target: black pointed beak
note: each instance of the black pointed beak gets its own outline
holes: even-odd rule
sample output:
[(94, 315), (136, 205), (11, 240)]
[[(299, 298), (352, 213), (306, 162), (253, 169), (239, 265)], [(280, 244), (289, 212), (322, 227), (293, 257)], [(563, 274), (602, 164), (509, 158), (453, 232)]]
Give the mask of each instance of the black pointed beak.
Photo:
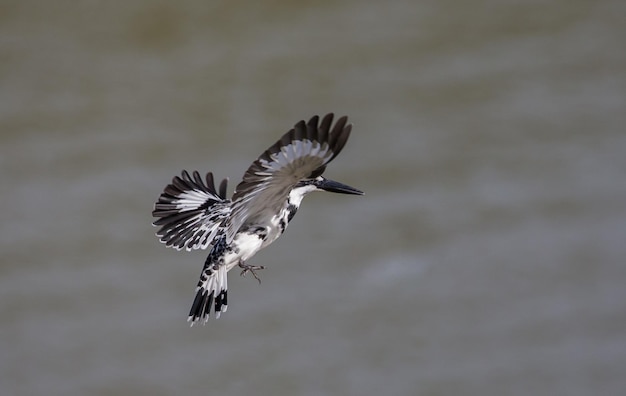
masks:
[(358, 195), (363, 195), (364, 193), (357, 189), (341, 183), (331, 180), (325, 179), (318, 183), (317, 187), (323, 190), (330, 192), (347, 194)]

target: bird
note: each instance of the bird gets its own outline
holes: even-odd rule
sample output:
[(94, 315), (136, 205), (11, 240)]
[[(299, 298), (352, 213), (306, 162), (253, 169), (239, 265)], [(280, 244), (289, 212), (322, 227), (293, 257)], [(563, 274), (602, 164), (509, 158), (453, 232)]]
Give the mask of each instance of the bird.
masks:
[(227, 198), (227, 179), (223, 179), (216, 189), (213, 173), (208, 172), (203, 180), (199, 171), (188, 172), (184, 170), (167, 185), (154, 205), (152, 216), (157, 218), (152, 224), (160, 228), (155, 234), (163, 244), (177, 250), (209, 250), (196, 289), (196, 293), (188, 317), (188, 322), (206, 324), (212, 311), (216, 319), (228, 309), (228, 284), (227, 273), (236, 266), (242, 269), (240, 275), (245, 276), (248, 272), (261, 283), (257, 272), (266, 267), (247, 264), (249, 260), (260, 250), (268, 246), (283, 234), (299, 208), (304, 196), (314, 191), (322, 191), (363, 196), (363, 191), (321, 176), (328, 165), (343, 149), (350, 135), (352, 127), (346, 116), (339, 117), (333, 124), (334, 114), (330, 112), (321, 119), (316, 114), (307, 121), (299, 121), (275, 143), (262, 153), (246, 170), (240, 183), (236, 186), (231, 198)]

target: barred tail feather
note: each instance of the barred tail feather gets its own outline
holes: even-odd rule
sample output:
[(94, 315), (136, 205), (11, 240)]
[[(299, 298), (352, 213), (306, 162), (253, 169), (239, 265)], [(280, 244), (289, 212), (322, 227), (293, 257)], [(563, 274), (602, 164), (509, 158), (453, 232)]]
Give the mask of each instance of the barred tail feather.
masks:
[(196, 289), (196, 294), (188, 318), (188, 322), (191, 322), (191, 326), (197, 322), (202, 322), (204, 325), (209, 319), (212, 305), (216, 319), (220, 317), (221, 313), (227, 311), (227, 291), (228, 287), (227, 276), (227, 269), (224, 265), (217, 268), (213, 265), (204, 268)]

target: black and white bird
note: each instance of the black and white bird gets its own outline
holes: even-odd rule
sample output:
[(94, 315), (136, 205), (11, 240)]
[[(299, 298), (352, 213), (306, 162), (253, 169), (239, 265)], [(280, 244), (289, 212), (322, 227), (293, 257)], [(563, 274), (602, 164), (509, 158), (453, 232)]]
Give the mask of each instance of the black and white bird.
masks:
[(223, 180), (216, 190), (212, 173), (207, 173), (205, 182), (197, 170), (190, 174), (183, 170), (181, 177), (174, 177), (156, 202), (152, 215), (158, 219), (152, 224), (160, 227), (156, 234), (165, 245), (180, 250), (211, 249), (202, 270), (188, 319), (191, 324), (208, 321), (212, 307), (216, 318), (227, 310), (228, 298), (227, 272), (236, 266), (242, 268), (241, 276), (249, 272), (260, 281), (255, 271), (265, 268), (247, 264), (248, 260), (260, 250), (275, 241), (284, 231), (298, 209), (304, 196), (313, 191), (325, 191), (348, 194), (363, 195), (361, 190), (321, 177), (328, 163), (338, 155), (348, 140), (352, 125), (347, 123), (347, 117), (340, 117), (334, 124), (332, 112), (321, 119), (316, 115), (307, 122), (300, 121), (252, 163), (237, 186), (231, 199), (226, 199), (227, 179)]

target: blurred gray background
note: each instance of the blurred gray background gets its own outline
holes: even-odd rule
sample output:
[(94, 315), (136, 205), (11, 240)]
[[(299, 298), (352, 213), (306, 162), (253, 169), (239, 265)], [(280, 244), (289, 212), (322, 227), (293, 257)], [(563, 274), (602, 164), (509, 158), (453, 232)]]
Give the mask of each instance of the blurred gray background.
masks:
[[(492, 1), (319, 2), (145, 1), (125, 2), (97, 1), (1, 1), (0, 6), (0, 248), (0, 390), (3, 395), (166, 395), (176, 394), (271, 395), (622, 395), (626, 393), (626, 41), (625, 1)], [(319, 193), (308, 197), (284, 237), (255, 257), (252, 264), (265, 265), (262, 284), (231, 272), (229, 310), (220, 320), (189, 329), (186, 318), (206, 252), (177, 252), (163, 247), (153, 235), (151, 207), (165, 185), (183, 169), (214, 172), (236, 184), (251, 161), (300, 119), (328, 112), (349, 115), (355, 129), (344, 151), (329, 167), (327, 176), (366, 191), (364, 198)]]

